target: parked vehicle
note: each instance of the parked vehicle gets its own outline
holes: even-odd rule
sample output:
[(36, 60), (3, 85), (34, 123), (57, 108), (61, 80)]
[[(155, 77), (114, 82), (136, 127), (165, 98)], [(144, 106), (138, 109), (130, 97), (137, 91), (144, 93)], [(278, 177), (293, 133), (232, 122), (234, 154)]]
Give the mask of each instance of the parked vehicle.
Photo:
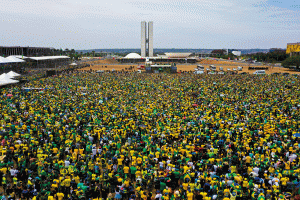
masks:
[(210, 65), (210, 70), (215, 71), (216, 71), (216, 67), (214, 65)]
[(265, 71), (266, 70), (258, 70), (256, 71), (252, 74), (261, 75), (266, 74)]
[(198, 70), (193, 72), (195, 73), (193, 74), (204, 74), (204, 71), (202, 70)]
[(197, 65), (197, 69), (199, 70), (203, 70), (201, 71), (205, 70), (204, 66), (200, 65)]

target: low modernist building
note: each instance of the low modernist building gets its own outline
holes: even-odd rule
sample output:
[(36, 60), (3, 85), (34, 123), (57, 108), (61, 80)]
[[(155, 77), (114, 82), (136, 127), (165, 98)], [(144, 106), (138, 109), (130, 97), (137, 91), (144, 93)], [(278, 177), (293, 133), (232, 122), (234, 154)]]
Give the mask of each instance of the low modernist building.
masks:
[(165, 53), (165, 55), (159, 55), (155, 57), (143, 57), (136, 53), (131, 53), (126, 56), (117, 60), (121, 63), (145, 63), (147, 59), (153, 63), (196, 63), (197, 61), (197, 59), (193, 57), (188, 57), (192, 54), (190, 53)]

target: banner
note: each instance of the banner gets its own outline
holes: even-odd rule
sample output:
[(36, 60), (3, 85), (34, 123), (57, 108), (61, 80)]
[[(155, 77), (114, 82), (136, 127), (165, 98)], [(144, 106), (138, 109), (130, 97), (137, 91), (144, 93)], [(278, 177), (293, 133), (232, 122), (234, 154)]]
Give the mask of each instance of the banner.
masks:
[(300, 44), (293, 44), (289, 45), (288, 43), (286, 53), (287, 54), (295, 52), (300, 52)]

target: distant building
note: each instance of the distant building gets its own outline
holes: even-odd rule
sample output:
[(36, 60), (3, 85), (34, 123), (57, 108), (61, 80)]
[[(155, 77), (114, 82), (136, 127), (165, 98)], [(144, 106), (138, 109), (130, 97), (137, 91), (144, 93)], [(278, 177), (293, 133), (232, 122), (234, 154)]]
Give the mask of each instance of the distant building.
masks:
[(241, 51), (232, 51), (231, 53), (236, 56), (241, 56)]
[(286, 50), (281, 48), (271, 48), (269, 51), (270, 53), (275, 52), (286, 52)]
[[(142, 21), (141, 24), (141, 57), (153, 57), (153, 22), (148, 22), (148, 31), (147, 30), (147, 23), (144, 21)], [(148, 33), (148, 37), (147, 38), (147, 33)]]
[(0, 46), (0, 56), (5, 56), (5, 57), (13, 55), (21, 55), (29, 57), (34, 56), (50, 56), (53, 49), (54, 48), (46, 47), (29, 47), (11, 46)]
[(224, 49), (215, 49), (211, 51), (211, 54), (227, 55), (228, 54), (228, 50)]
[(196, 63), (197, 61), (198, 60), (194, 57), (188, 57), (192, 54), (190, 53), (165, 53), (165, 55), (159, 55), (155, 57), (146, 57), (148, 58), (143, 57), (136, 53), (131, 53), (126, 56), (122, 58), (116, 60), (122, 63), (141, 63), (146, 62), (146, 60), (150, 61), (154, 63)]
[(241, 56), (242, 52), (241, 54), (241, 51), (234, 49), (228, 49), (227, 51), (227, 55), (231, 53), (235, 55), (236, 56)]

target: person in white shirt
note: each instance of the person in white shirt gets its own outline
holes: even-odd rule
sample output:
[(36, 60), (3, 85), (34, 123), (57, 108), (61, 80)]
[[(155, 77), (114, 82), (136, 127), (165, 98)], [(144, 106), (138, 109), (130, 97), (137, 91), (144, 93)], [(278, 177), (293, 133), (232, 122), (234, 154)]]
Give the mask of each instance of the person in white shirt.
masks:
[(280, 181), (277, 177), (276, 175), (272, 180), (272, 185), (275, 185), (273, 184), (278, 185)]
[(96, 146), (93, 146), (92, 151), (93, 156), (94, 156), (98, 153), (97, 152)]
[(164, 165), (164, 164), (161, 160), (159, 163), (161, 169), (163, 169)]
[(69, 160), (65, 160), (65, 167), (69, 167), (70, 163), (70, 161)]
[(11, 170), (10, 168), (10, 172), (12, 177), (16, 176), (19, 171), (16, 169), (12, 168)]
[(20, 138), (16, 141), (19, 145), (22, 144), (22, 140), (21, 142)]
[(256, 172), (254, 173), (259, 174), (259, 170), (260, 170), (257, 166), (253, 168), (253, 172)]
[(293, 153), (293, 155), (292, 153), (289, 157), (289, 161), (292, 162), (297, 159), (297, 155)]
[(156, 191), (159, 193), (156, 194), (155, 199), (157, 199), (161, 200), (162, 194), (161, 195), (159, 191)]
[(90, 142), (93, 143), (93, 139), (94, 140), (93, 136), (90, 135), (90, 133), (88, 133)]

